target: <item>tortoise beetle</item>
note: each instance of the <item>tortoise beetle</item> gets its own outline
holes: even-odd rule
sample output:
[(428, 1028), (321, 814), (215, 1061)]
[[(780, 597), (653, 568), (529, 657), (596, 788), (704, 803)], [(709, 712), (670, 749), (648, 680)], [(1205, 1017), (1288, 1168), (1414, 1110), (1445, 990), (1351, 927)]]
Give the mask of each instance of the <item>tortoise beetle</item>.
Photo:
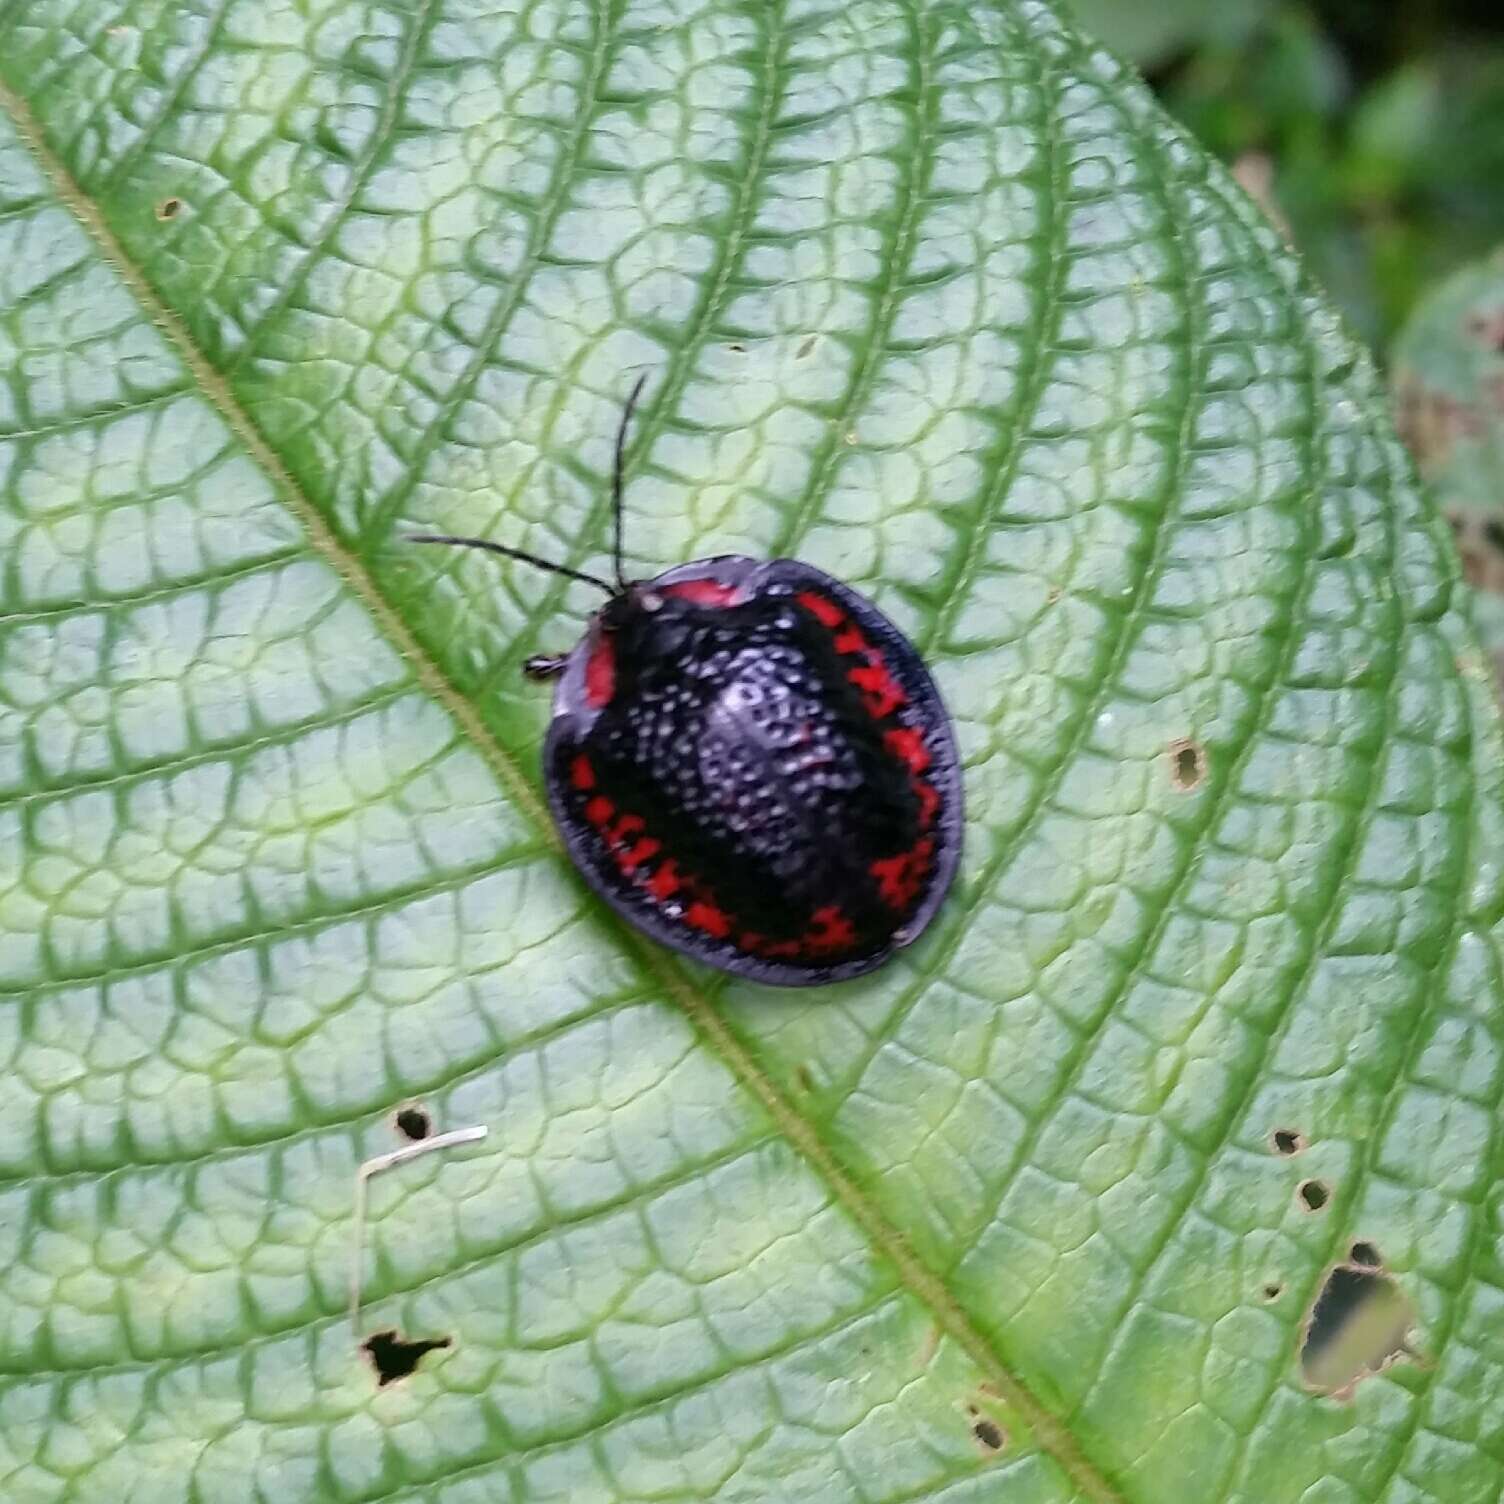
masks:
[(622, 466), (629, 423), (646, 378), (628, 396), (616, 437), (612, 484), (615, 582), (482, 539), (422, 533), (407, 541), (479, 548), (591, 584), (608, 596), (571, 652), (527, 661), (529, 677), (557, 679), (543, 762), (549, 805), (569, 854), (590, 887), (626, 920), (655, 939), (715, 968), (774, 986), (810, 986), (869, 973), (920, 935), (935, 914), (956, 872), (963, 825), (960, 769), (951, 721), (915, 647), (870, 601), (829, 574), (796, 560), (719, 556), (674, 567), (646, 581), (626, 580), (622, 552)]

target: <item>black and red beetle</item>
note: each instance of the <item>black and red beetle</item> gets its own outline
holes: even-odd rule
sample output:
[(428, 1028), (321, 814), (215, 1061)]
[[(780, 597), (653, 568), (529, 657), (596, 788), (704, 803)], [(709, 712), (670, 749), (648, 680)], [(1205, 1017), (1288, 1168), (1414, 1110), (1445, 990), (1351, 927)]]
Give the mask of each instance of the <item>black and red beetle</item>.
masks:
[(816, 568), (794, 560), (720, 556), (678, 566), (645, 581), (627, 581), (622, 562), (622, 462), (628, 423), (646, 378), (640, 378), (627, 401), (617, 434), (612, 485), (615, 583), (482, 539), (413, 533), (409, 541), (481, 548), (595, 585), (609, 596), (568, 655), (528, 660), (530, 677), (558, 677), (544, 757), (548, 800), (569, 853), (591, 887), (627, 920), (663, 943), (728, 972), (779, 986), (806, 986), (852, 978), (876, 968), (928, 926), (955, 874), (962, 840), (962, 788), (952, 725), (934, 684), (911, 642), (863, 596)]

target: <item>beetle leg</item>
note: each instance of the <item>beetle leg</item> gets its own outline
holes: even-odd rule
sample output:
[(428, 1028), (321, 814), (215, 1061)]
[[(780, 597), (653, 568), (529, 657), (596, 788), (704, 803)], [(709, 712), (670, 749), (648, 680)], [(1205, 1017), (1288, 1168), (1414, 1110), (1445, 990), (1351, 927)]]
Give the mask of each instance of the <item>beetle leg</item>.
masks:
[(414, 1142), (366, 1160), (359, 1167), (356, 1174), (349, 1287), (349, 1305), (352, 1334), (359, 1338), (358, 1317), (363, 1276), (363, 1245), (366, 1214), (366, 1189), (370, 1176), (431, 1151), (478, 1141), (486, 1137), (488, 1130), (484, 1125), (453, 1130)]
[(538, 681), (545, 680), (562, 672), (567, 662), (567, 655), (535, 655), (528, 658), (523, 665), (523, 672), (527, 678)]

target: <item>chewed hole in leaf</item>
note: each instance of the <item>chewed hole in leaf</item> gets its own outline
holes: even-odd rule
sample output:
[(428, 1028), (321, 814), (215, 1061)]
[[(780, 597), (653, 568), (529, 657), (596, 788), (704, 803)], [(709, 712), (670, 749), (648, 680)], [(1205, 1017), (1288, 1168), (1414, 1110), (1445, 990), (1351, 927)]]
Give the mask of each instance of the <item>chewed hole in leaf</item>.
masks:
[(155, 206), (154, 213), (157, 220), (165, 222), (174, 219), (180, 212), (183, 206), (182, 199), (175, 197), (169, 197), (162, 200)]
[(1349, 1261), (1355, 1265), (1372, 1268), (1379, 1268), (1383, 1262), (1375, 1245), (1366, 1241), (1357, 1241), (1352, 1244), (1349, 1253)]
[(452, 1347), (452, 1338), (407, 1340), (394, 1329), (384, 1329), (373, 1334), (361, 1344), (362, 1351), (368, 1356), (377, 1375), (379, 1388), (412, 1375), (427, 1352)]
[(1326, 1206), (1330, 1198), (1330, 1188), (1323, 1180), (1311, 1179), (1302, 1182), (1297, 1190), (1298, 1199), (1304, 1208), (1311, 1212), (1320, 1211)]
[(1413, 1355), (1408, 1341), (1415, 1319), (1414, 1306), (1391, 1276), (1369, 1269), (1339, 1264), (1331, 1270), (1315, 1300), (1306, 1328), (1300, 1352), (1302, 1376), (1309, 1388), (1341, 1398), (1347, 1396), (1359, 1381), (1380, 1371), (1399, 1358)]
[(1306, 1146), (1306, 1138), (1297, 1130), (1286, 1128), (1276, 1128), (1270, 1136), (1275, 1152), (1286, 1157), (1294, 1156), (1302, 1151)]
[(1278, 1299), (1283, 1292), (1284, 1286), (1281, 1282), (1269, 1281), (1263, 1287), (1263, 1298), (1268, 1302), (1272, 1302)]
[(404, 1137), (411, 1141), (417, 1141), (428, 1137), (432, 1130), (432, 1123), (430, 1115), (421, 1105), (411, 1104), (399, 1110), (394, 1117), (395, 1126)]
[(1182, 738), (1170, 743), (1169, 753), (1171, 761), (1171, 781), (1177, 791), (1185, 793), (1194, 792), (1205, 780), (1207, 765), (1205, 748), (1198, 742)]

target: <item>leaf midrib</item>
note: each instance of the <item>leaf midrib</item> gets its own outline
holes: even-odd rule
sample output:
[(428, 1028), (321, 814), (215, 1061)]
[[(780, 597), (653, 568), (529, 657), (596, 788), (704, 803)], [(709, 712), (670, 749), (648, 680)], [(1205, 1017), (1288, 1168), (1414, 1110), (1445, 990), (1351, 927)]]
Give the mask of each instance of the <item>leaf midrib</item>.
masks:
[[(373, 620), (411, 666), (418, 685), (449, 713), (496, 776), (517, 810), (541, 833), (547, 849), (562, 858), (564, 849), (541, 798), (478, 713), (398, 614), (357, 554), (340, 539), (193, 338), (182, 318), (163, 300), (117, 238), (96, 203), (83, 190), (54, 151), (26, 101), (0, 81), (0, 105), (60, 199), (85, 229), (104, 261), (115, 270), (143, 310), (181, 358), (198, 389), (264, 472), (307, 534), (310, 543), (372, 614)], [(893, 1265), (899, 1281), (986, 1374), (1029, 1426), (1036, 1444), (1051, 1455), (1082, 1495), (1098, 1504), (1122, 1504), (1121, 1496), (1085, 1453), (1077, 1437), (1012, 1371), (941, 1279), (913, 1253), (903, 1235), (852, 1179), (808, 1118), (782, 1092), (679, 966), (611, 913), (593, 910), (597, 919), (678, 1004), (734, 1076), (760, 1101), (777, 1129), (822, 1180), (881, 1255)]]

